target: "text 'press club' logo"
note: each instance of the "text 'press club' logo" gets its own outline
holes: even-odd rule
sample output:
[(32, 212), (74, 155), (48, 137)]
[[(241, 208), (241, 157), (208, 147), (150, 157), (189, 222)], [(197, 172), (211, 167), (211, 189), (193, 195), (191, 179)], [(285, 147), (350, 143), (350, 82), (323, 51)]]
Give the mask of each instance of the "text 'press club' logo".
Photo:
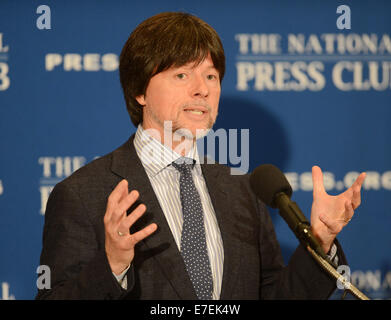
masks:
[[(48, 71), (58, 70), (67, 71), (114, 71), (118, 69), (119, 62), (118, 61), (118, 55), (113, 53), (99, 54), (101, 53), (64, 53), (66, 54), (58, 53), (47, 53), (45, 56), (45, 70)], [(47, 5), (39, 5), (36, 10), (37, 17), (36, 20), (36, 25), (37, 29), (46, 32), (52, 30), (54, 22), (51, 14), (53, 10)]]
[[(259, 91), (322, 91), (326, 86), (327, 80), (331, 82), (338, 91), (386, 91), (391, 90), (391, 35), (370, 32), (358, 34), (352, 30), (352, 11), (348, 5), (339, 5), (336, 10), (337, 20), (329, 19), (330, 32), (319, 34), (289, 33), (285, 34), (242, 33), (234, 35), (238, 45), (238, 51), (236, 67), (237, 73), (236, 89), (240, 91), (254, 90)], [(325, 68), (331, 66), (331, 72)]]

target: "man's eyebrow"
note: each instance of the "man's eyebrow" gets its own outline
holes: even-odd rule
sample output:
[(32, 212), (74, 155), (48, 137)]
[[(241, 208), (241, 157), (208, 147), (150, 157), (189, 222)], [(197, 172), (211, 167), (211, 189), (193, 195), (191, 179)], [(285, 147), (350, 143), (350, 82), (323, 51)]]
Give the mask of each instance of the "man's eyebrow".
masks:
[[(180, 68), (187, 69), (192, 69), (199, 65), (201, 63), (194, 64), (196, 63), (187, 63), (189, 64), (185, 64), (181, 66), (173, 67), (175, 69), (182, 69)], [(207, 69), (213, 69), (217, 70), (217, 68), (213, 65), (215, 64), (211, 64), (206, 66)]]

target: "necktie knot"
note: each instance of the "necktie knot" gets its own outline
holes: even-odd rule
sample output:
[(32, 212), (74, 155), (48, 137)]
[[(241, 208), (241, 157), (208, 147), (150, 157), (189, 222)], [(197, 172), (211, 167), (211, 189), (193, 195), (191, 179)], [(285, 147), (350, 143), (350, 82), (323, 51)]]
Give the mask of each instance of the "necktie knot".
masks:
[(177, 169), (180, 173), (189, 173), (194, 166), (195, 164), (195, 160), (191, 158), (183, 157), (180, 158), (176, 160), (177, 161), (172, 162), (172, 166)]

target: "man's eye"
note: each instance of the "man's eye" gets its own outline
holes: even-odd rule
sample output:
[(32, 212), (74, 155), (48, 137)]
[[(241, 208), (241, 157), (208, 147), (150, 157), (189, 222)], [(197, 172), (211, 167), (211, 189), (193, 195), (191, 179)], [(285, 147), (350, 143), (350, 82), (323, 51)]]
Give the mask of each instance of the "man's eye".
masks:
[(177, 74), (176, 77), (179, 79), (183, 79), (187, 76), (183, 73), (179, 73), (181, 74)]
[(217, 76), (213, 74), (211, 74), (207, 76), (208, 80), (212, 80), (217, 79)]

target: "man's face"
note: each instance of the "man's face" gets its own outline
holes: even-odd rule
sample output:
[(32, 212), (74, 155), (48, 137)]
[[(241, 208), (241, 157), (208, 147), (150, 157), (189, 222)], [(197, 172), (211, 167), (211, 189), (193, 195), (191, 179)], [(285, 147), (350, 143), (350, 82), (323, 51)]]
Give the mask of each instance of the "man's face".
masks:
[(196, 66), (192, 63), (179, 67), (172, 67), (164, 71), (157, 74), (151, 78), (145, 93), (147, 94), (136, 97), (137, 101), (143, 106), (143, 128), (148, 129), (152, 128), (157, 129), (163, 138), (164, 132), (164, 121), (172, 121), (172, 131), (174, 132), (179, 129), (186, 129), (190, 131), (193, 137), (196, 137), (196, 130), (202, 130), (206, 131), (212, 127), (217, 117), (219, 99), (221, 90), (220, 85), (219, 73), (214, 67), (211, 57), (208, 54), (207, 58)]

